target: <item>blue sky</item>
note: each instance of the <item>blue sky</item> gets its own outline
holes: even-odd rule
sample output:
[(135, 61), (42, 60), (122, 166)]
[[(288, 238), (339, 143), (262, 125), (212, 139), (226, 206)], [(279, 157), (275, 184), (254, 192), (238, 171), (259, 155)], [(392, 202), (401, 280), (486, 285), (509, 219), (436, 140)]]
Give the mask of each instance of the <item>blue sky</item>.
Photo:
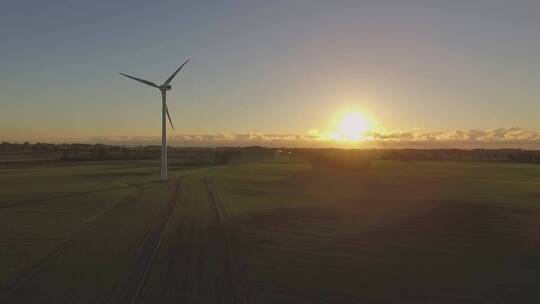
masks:
[(540, 2), (487, 0), (453, 1), (301, 1), (19, 1), (3, 0), (0, 16), (0, 140), (71, 140), (103, 136), (151, 136), (160, 134), (159, 92), (119, 76), (120, 71), (161, 83), (185, 58), (192, 60), (174, 81), (169, 106), (179, 134), (245, 133), (302, 134), (314, 129), (323, 130), (329, 128), (336, 114), (347, 107), (361, 107), (374, 115), (382, 131), (450, 132), (456, 130), (520, 127), (531, 130), (540, 130), (539, 82), (540, 78)]

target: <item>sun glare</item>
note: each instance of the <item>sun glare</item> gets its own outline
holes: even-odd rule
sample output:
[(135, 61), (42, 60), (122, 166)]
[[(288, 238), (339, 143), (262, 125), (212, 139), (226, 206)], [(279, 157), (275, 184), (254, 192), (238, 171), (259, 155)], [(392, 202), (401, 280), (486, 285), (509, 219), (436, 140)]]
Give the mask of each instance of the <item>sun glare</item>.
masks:
[(367, 116), (360, 112), (354, 111), (350, 111), (352, 112), (347, 112), (339, 119), (337, 123), (335, 132), (331, 133), (331, 138), (335, 140), (342, 141), (356, 142), (364, 139), (369, 132), (372, 131), (373, 126), (373, 122)]

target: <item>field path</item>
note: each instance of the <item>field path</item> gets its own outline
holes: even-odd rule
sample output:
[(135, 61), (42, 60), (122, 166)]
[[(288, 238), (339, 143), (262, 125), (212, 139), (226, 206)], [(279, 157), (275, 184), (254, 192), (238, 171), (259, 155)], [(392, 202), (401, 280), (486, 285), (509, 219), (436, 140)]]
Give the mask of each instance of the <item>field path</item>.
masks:
[(169, 225), (171, 217), (179, 204), (182, 190), (182, 177), (177, 183), (175, 180), (175, 186), (172, 191), (173, 193), (160, 212), (158, 218), (147, 230), (144, 238), (141, 242), (137, 250), (135, 261), (131, 268), (127, 271), (122, 280), (116, 288), (108, 302), (111, 303), (133, 303), (136, 299), (140, 291), (151, 268), (164, 235)]
[(0, 209), (6, 209), (10, 208), (36, 204), (50, 201), (55, 200), (68, 198), (97, 193), (102, 192), (112, 191), (126, 189), (134, 188), (138, 188), (147, 184), (156, 183), (154, 180), (150, 182), (138, 183), (130, 184), (126, 183), (126, 185), (92, 190), (88, 191), (84, 191), (71, 193), (68, 193), (52, 196), (21, 202), (7, 203), (3, 203), (0, 205)]
[(175, 211), (148, 276), (135, 302), (140, 303), (252, 303), (247, 289), (240, 276), (238, 261), (231, 234), (226, 221), (223, 210), (218, 198), (212, 190), (210, 179), (200, 176), (190, 176), (185, 178), (179, 206)]

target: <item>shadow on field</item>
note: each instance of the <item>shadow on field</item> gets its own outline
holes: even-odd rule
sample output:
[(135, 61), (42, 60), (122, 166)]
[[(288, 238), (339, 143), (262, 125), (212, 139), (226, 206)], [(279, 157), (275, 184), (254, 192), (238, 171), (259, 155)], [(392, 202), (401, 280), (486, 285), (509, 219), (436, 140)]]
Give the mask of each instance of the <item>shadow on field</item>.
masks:
[[(261, 211), (236, 222), (241, 247), (248, 262), (249, 277), (254, 283), (257, 294), (265, 301), (285, 303), (360, 303), (364, 302), (421, 303), (533, 303), (540, 298), (540, 211), (534, 209), (494, 206), (490, 204), (461, 201), (443, 201), (429, 198), (433, 188), (411, 184), (405, 187), (386, 182), (385, 187), (372, 187), (382, 183), (368, 173), (342, 171), (332, 173), (309, 170), (296, 175), (286, 182), (290, 186), (318, 200), (310, 205)], [(394, 193), (408, 193), (409, 188), (418, 192), (401, 198)], [(389, 195), (379, 195), (382, 188)], [(360, 180), (368, 184), (360, 187)]]

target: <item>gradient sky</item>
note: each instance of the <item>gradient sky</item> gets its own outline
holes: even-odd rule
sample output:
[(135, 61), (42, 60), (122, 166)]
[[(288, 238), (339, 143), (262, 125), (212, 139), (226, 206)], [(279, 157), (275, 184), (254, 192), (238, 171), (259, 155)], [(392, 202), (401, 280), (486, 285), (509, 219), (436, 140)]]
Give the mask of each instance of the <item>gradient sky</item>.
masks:
[(168, 104), (178, 133), (199, 134), (254, 132), (284, 134), (303, 134), (313, 129), (325, 130), (342, 108), (361, 107), (372, 113), (384, 131), (449, 131), (459, 129), (491, 129), (516, 126), (533, 130), (540, 130), (540, 2), (536, 0), (372, 1), (317, 1), (313, 0), (261, 1), (111, 1), (3, 0), (0, 11), (0, 140), (78, 139), (96, 136), (136, 135), (146, 136), (159, 135), (161, 114), (159, 92), (122, 77), (119, 71), (161, 83), (188, 57), (192, 60), (174, 81)]

